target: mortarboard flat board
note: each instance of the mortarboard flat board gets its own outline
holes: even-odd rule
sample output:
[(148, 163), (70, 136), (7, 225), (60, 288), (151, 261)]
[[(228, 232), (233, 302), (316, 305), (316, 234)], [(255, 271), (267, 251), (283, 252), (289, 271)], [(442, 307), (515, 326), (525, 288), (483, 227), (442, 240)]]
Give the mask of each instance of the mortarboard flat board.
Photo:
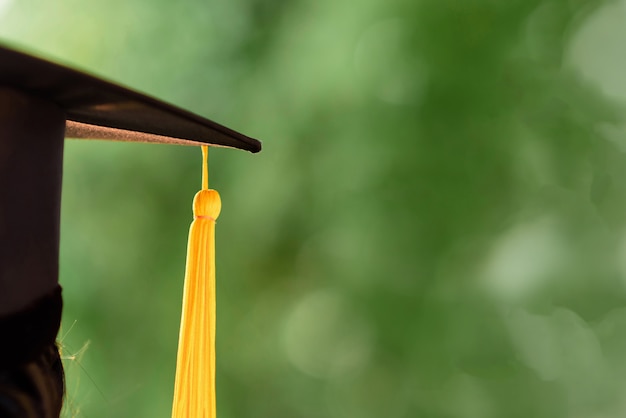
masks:
[(140, 142), (174, 143), (184, 145), (209, 145), (236, 148), (253, 152), (261, 151), (260, 142), (200, 116), (131, 90), (69, 68), (0, 46), (0, 85), (16, 88), (21, 91), (53, 102), (63, 110), (66, 116), (66, 137), (89, 139), (87, 138)]
[(59, 233), (64, 137), (189, 145), (205, 145), (234, 148), (255, 152), (262, 150), (260, 142), (202, 117), (150, 97), (69, 68), (0, 46), (0, 331), (11, 336), (12, 344), (0, 344), (0, 360), (9, 359), (13, 362), (26, 361), (40, 345), (54, 341), (60, 322), (62, 304), (58, 279)]

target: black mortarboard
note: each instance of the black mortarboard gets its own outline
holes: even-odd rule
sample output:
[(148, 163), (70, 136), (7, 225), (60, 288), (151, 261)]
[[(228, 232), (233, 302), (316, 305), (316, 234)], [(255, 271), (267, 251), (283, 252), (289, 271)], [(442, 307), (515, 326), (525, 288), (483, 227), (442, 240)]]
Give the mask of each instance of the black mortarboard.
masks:
[(11, 342), (1, 344), (0, 362), (9, 357), (14, 362), (28, 359), (42, 345), (53, 341), (58, 331), (62, 306), (58, 277), (60, 205), (64, 138), (95, 138), (111, 140), (221, 146), (257, 152), (262, 148), (260, 142), (209, 120), (155, 99), (71, 69), (0, 46), (0, 331)]

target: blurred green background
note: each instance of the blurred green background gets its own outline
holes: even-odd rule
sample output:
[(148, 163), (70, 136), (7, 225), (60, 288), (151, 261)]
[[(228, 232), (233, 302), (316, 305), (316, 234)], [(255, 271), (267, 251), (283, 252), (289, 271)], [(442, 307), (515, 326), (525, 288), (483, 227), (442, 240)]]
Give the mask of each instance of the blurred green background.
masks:
[[(28, 51), (61, 61), (158, 97), (263, 140), (262, 154), (216, 149), (210, 153), (211, 185), (222, 193), (223, 209), (218, 225), (218, 409), (220, 418), (542, 418), (602, 418), (626, 416), (626, 65), (626, 1), (587, 0), (234, 0), (215, 2), (183, 0), (36, 1), (0, 0), (0, 39)], [(65, 417), (169, 417), (172, 395), (186, 245), (193, 196), (200, 186), (200, 151), (195, 148), (67, 140), (63, 204), (61, 277), (66, 304), (61, 335), (69, 384)]]

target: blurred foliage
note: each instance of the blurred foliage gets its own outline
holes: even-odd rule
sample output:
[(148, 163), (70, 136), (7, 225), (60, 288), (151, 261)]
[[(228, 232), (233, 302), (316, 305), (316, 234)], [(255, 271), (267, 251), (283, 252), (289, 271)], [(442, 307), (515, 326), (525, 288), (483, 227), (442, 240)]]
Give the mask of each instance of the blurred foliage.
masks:
[[(0, 0), (0, 38), (27, 50), (49, 56), (164, 99), (264, 140), (264, 151), (258, 155), (218, 149), (211, 152), (211, 184), (222, 193), (223, 210), (218, 227), (218, 408), (220, 417), (497, 418), (626, 417), (626, 170), (626, 2), (593, 0), (362, 0), (272, 1), (58, 0), (54, 2)], [(186, 239), (192, 197), (200, 183), (200, 150), (189, 148), (69, 140), (66, 147), (61, 273), (66, 305), (61, 340), (67, 356), (67, 417), (169, 417), (173, 383)]]

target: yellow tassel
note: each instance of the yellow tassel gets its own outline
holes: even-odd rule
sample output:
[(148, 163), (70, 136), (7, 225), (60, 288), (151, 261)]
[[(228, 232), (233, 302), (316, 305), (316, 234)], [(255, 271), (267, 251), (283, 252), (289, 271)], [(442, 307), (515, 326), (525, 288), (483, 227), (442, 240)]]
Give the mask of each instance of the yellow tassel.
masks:
[(172, 418), (216, 418), (215, 375), (215, 341), (216, 319), (215, 280), (215, 222), (221, 210), (221, 200), (217, 191), (208, 189), (207, 146), (202, 146), (203, 160), (202, 190), (195, 195), (193, 203), (194, 219), (190, 228), (179, 339)]

